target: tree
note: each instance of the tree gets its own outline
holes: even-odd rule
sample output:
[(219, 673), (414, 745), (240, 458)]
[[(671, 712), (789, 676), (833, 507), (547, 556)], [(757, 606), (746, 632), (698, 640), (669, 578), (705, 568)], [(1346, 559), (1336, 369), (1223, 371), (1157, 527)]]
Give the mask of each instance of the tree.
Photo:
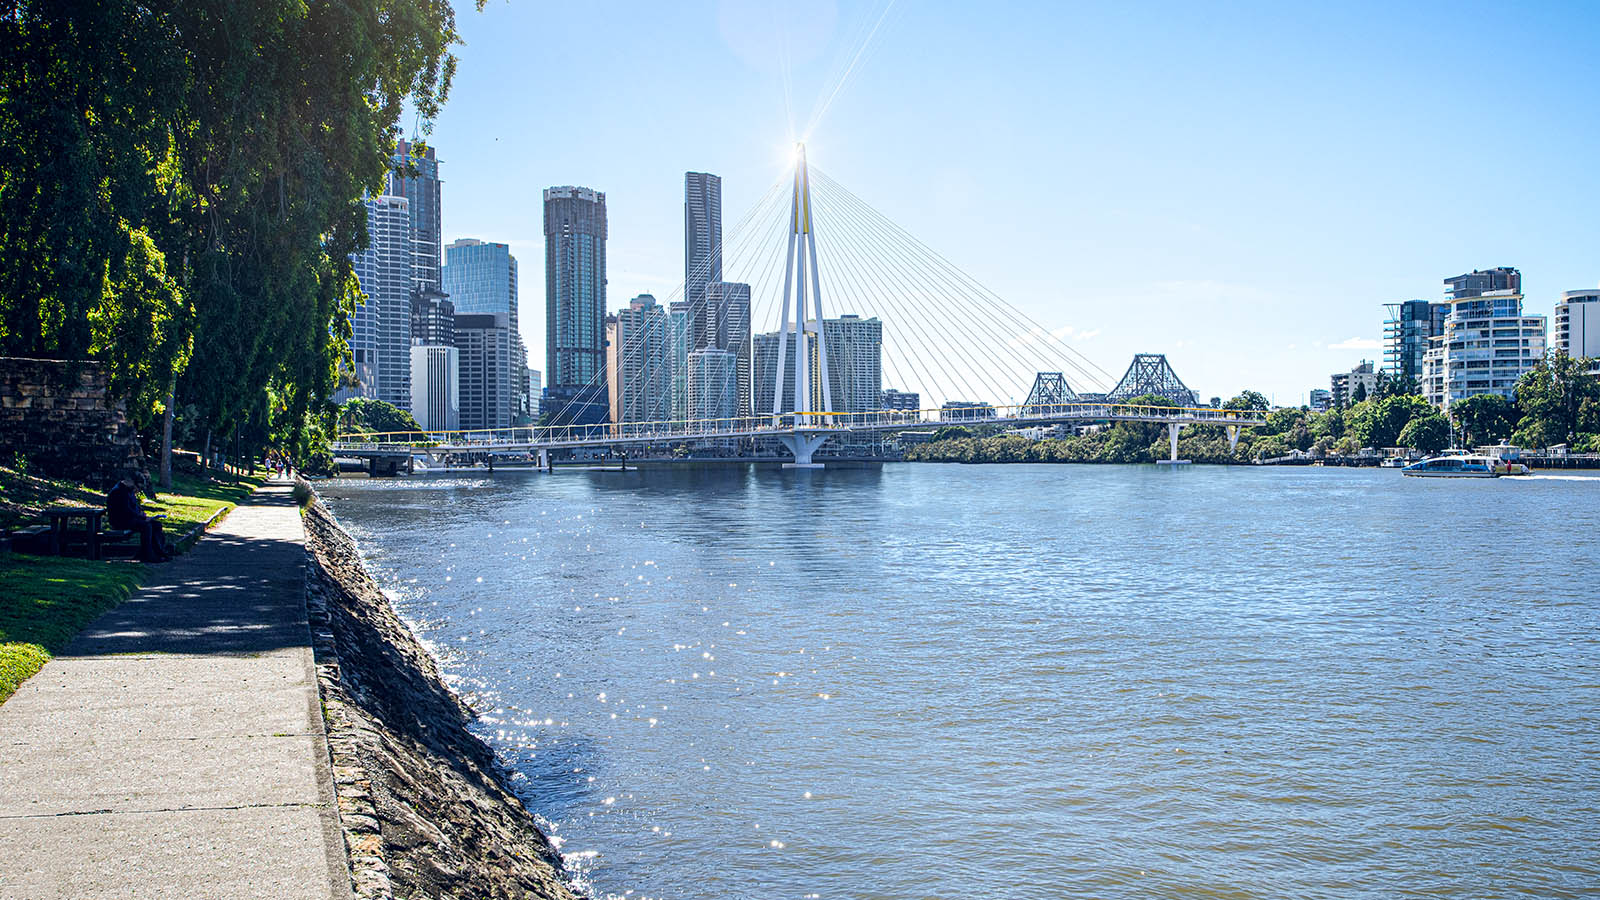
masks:
[(175, 392), (177, 405), (194, 408), (205, 432), (275, 433), (295, 444), (331, 427), (330, 393), (358, 291), (348, 257), (367, 242), (361, 196), (381, 187), (403, 109), (411, 108), (424, 135), (449, 93), (458, 41), (450, 0), (348, 0), (337, 4), (295, 0), (98, 0), (94, 3), (12, 0), (0, 20), (0, 218), (0, 354), (103, 359), (136, 424), (147, 425)]
[(1368, 399), (1368, 393), (1363, 381), (1358, 381), (1354, 390), (1351, 395), (1352, 403), (1357, 404), (1362, 402)]
[(1270, 404), (1264, 395), (1259, 392), (1251, 390), (1246, 390), (1223, 404), (1224, 409), (1255, 412), (1265, 412), (1269, 410)]
[(1517, 443), (1530, 442), (1525, 446), (1547, 446), (1557, 443), (1575, 444), (1581, 431), (1600, 428), (1600, 423), (1584, 421), (1586, 410), (1600, 409), (1600, 379), (1585, 372), (1590, 360), (1574, 358), (1564, 352), (1557, 351), (1547, 355), (1519, 379), (1516, 389), (1516, 405), (1523, 415), (1517, 426)]
[(1450, 403), (1447, 412), (1454, 426), (1462, 433), (1463, 443), (1469, 446), (1493, 443), (1510, 436), (1514, 428), (1516, 420), (1515, 409), (1512, 403), (1504, 397), (1496, 394), (1476, 394)]
[(1451, 427), (1449, 422), (1444, 416), (1437, 413), (1430, 413), (1412, 418), (1402, 429), (1397, 437), (1399, 446), (1415, 449), (1430, 455), (1437, 454), (1450, 445)]
[(385, 401), (365, 398), (354, 398), (345, 402), (340, 410), (339, 419), (340, 429), (355, 432), (380, 433), (419, 432), (423, 431), (410, 412), (401, 409)]
[(1412, 395), (1396, 395), (1380, 400), (1368, 400), (1355, 404), (1344, 414), (1351, 435), (1356, 439), (1361, 447), (1395, 447), (1400, 433), (1411, 419), (1433, 413), (1433, 407), (1422, 398)]

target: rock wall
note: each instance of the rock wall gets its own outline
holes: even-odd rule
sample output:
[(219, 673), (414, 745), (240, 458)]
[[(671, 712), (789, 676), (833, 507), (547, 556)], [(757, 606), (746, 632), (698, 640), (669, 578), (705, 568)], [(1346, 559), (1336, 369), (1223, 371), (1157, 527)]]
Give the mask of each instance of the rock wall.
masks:
[(309, 560), (307, 594), (337, 796), (351, 864), (354, 893), (361, 900), (401, 898), (530, 898), (574, 900), (555, 848), (507, 786), (489, 748), (466, 729), (473, 714), (444, 683), (431, 656), (400, 619), (365, 570), (353, 543), (314, 494), (305, 516)]
[(0, 357), (0, 460), (9, 464), (14, 454), (25, 456), (31, 472), (53, 478), (73, 479), (99, 491), (123, 475), (143, 472), (144, 462), (137, 436), (128, 421), (124, 404), (108, 399), (109, 375), (102, 364), (92, 361), (59, 361)]

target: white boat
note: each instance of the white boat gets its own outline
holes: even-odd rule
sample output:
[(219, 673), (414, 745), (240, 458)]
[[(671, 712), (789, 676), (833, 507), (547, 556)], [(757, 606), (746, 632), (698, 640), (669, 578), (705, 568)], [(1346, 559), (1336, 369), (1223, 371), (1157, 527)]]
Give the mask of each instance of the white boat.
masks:
[(1383, 468), (1404, 468), (1407, 464), (1405, 458), (1396, 456), (1387, 458), (1380, 462), (1379, 466)]
[(1430, 477), (1462, 477), (1491, 478), (1509, 475), (1527, 475), (1530, 471), (1527, 466), (1519, 463), (1484, 455), (1468, 454), (1452, 454), (1425, 459), (1402, 468), (1402, 474), (1409, 476)]

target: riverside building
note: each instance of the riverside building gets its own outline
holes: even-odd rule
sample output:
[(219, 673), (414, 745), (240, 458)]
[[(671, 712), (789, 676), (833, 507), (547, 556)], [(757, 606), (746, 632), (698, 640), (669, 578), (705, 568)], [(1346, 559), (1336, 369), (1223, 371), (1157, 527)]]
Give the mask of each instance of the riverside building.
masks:
[[(692, 350), (688, 355), (688, 368), (689, 394), (691, 399), (690, 418), (701, 420), (728, 420), (737, 416), (737, 355), (731, 351), (714, 348)], [(707, 430), (726, 430), (732, 423), (724, 422), (707, 425)]]
[[(758, 416), (771, 416), (774, 412), (774, 398), (778, 382), (778, 365), (779, 347), (782, 336), (781, 332), (770, 332), (754, 335), (752, 343), (753, 412)], [(783, 388), (782, 401), (777, 411), (784, 413), (795, 411), (793, 367), (796, 357), (794, 352), (796, 337), (790, 332), (785, 350), (785, 376), (782, 381)], [(808, 334), (808, 346), (814, 342)]]
[(459, 372), (459, 427), (464, 430), (505, 428), (510, 425), (515, 407), (517, 386), (512, 380), (510, 363), (512, 341), (506, 313), (456, 315), (455, 327)]
[(688, 407), (687, 372), (688, 365), (690, 312), (688, 302), (679, 300), (670, 304), (668, 314), (669, 361), (670, 367), (670, 416), (674, 421), (687, 418)]
[(1517, 288), (1478, 291), (1482, 279), (1462, 287), (1456, 283), (1474, 276), (1496, 275), (1491, 284), (1510, 283), (1521, 285), (1515, 269), (1498, 269), (1445, 280), (1451, 289), (1440, 333), (1430, 338), (1430, 347), (1425, 356), (1422, 389), (1429, 402), (1442, 407), (1475, 394), (1495, 394), (1512, 400), (1517, 380), (1545, 354), (1546, 319), (1542, 316), (1524, 316), (1522, 310), (1523, 297)]
[[(749, 284), (713, 281), (705, 284), (702, 290), (703, 298), (697, 307), (691, 303), (689, 350), (720, 349), (736, 354), (735, 371), (736, 415), (749, 416), (751, 401), (751, 289)], [(693, 384), (691, 380), (689, 403), (694, 405)]]
[[(822, 330), (828, 357), (829, 388), (833, 411), (837, 413), (863, 413), (877, 411), (882, 401), (882, 323), (877, 317), (865, 319), (853, 314), (846, 314), (837, 318), (824, 320)], [(813, 374), (813, 409), (822, 409), (818, 375)], [(811, 363), (813, 373), (821, 371), (814, 344)]]
[(1576, 358), (1590, 358), (1594, 360), (1587, 370), (1592, 374), (1600, 374), (1600, 289), (1565, 292), (1555, 307), (1552, 337), (1553, 348)]
[(630, 301), (629, 307), (616, 313), (617, 372), (620, 422), (655, 422), (667, 420), (672, 416), (671, 372), (671, 341), (667, 311), (649, 294), (642, 294)]
[(411, 346), (410, 354), (413, 401), (412, 414), (424, 431), (454, 431), (460, 429), (459, 352), (455, 346), (418, 345)]
[(1409, 380), (1419, 384), (1423, 374), (1424, 359), (1437, 324), (1442, 324), (1442, 313), (1436, 321), (1434, 306), (1444, 307), (1442, 303), (1418, 299), (1386, 304), (1389, 314), (1385, 324), (1384, 371), (1395, 381)]
[(546, 247), (546, 387), (544, 391), (544, 417), (553, 424), (600, 424), (609, 418), (605, 352), (607, 216), (604, 193), (583, 187), (563, 186), (544, 190), (544, 227)]
[(1332, 404), (1337, 407), (1346, 407), (1355, 401), (1356, 388), (1360, 386), (1363, 399), (1373, 394), (1377, 385), (1377, 374), (1371, 361), (1364, 360), (1347, 373), (1335, 373), (1330, 378), (1330, 395)]

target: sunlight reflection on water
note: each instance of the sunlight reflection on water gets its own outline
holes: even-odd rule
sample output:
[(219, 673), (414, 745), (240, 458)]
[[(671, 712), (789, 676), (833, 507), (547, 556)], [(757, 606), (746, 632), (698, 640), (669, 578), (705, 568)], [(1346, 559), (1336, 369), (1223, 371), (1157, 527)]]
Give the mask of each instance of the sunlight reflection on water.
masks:
[(1574, 896), (1600, 881), (1592, 840), (1600, 791), (1595, 594), (1600, 487), (1558, 475), (1494, 482), (1405, 479), (1389, 471), (898, 465), (877, 470), (497, 474), (493, 479), (336, 482), (324, 490), (390, 593), (484, 713), (479, 725), (595, 893), (655, 897), (1115, 897)]

